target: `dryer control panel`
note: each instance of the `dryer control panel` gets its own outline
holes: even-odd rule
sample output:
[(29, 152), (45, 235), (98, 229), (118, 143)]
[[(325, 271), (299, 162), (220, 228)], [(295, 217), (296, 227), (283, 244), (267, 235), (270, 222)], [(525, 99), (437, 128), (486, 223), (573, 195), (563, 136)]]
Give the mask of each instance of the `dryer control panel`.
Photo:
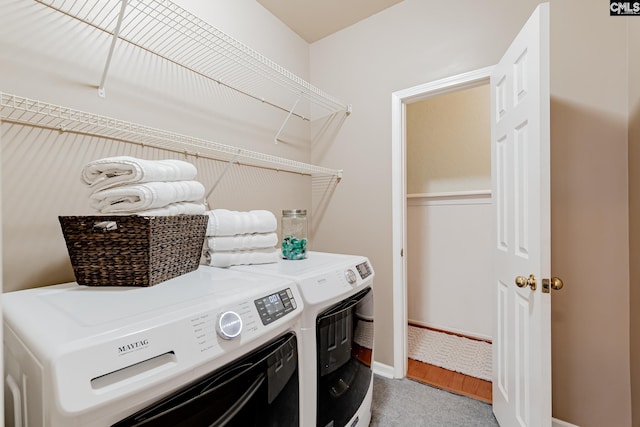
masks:
[(256, 300), (254, 302), (263, 325), (267, 325), (287, 314), (297, 308), (297, 304), (290, 288), (287, 288), (280, 291)]
[(356, 270), (357, 268), (358, 272), (363, 280), (370, 276), (372, 274), (372, 270), (368, 262), (366, 262), (366, 261), (356, 265)]

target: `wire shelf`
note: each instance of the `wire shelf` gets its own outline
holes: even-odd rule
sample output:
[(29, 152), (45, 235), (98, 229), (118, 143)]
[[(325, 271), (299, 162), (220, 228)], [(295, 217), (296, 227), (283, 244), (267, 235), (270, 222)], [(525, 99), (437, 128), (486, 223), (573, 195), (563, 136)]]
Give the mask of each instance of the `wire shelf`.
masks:
[[(74, 0), (35, 0), (40, 3), (108, 33), (114, 35), (112, 50), (109, 55), (100, 86), (103, 89), (116, 38), (123, 40), (191, 71), (260, 101), (286, 111), (291, 111), (292, 102), (279, 99), (273, 102), (257, 91), (275, 86), (286, 89), (294, 99), (301, 97), (330, 114), (342, 111), (350, 114), (351, 107), (295, 75), (262, 55), (171, 2), (167, 0), (108, 0), (87, 2)], [(293, 114), (308, 120), (303, 114)]]
[(7, 122), (87, 135), (128, 142), (206, 158), (308, 175), (328, 175), (342, 178), (342, 170), (336, 170), (218, 143), (116, 119), (0, 92), (0, 119)]

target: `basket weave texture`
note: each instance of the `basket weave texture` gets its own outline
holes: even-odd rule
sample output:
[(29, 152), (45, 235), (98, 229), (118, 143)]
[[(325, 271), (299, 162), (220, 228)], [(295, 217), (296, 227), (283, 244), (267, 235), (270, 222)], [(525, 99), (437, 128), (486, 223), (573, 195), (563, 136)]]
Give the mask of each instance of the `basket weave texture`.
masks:
[(77, 284), (89, 286), (151, 286), (197, 269), (199, 264), (207, 226), (208, 216), (202, 215), (153, 216), (60, 216), (59, 219)]

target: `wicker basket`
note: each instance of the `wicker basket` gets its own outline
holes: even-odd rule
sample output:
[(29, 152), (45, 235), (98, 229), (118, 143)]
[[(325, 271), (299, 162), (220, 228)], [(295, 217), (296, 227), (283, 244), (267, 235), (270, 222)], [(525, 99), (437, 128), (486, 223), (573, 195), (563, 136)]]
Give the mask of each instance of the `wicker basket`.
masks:
[(149, 217), (133, 215), (129, 216), (60, 216), (59, 219), (76, 279), (79, 285), (96, 286), (150, 286), (197, 269), (199, 264), (207, 226), (208, 217), (203, 215), (155, 216)]

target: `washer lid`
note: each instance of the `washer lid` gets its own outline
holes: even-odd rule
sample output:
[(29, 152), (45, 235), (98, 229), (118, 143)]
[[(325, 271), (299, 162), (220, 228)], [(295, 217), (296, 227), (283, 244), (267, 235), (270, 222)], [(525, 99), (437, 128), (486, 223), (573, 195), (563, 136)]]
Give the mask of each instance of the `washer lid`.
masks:
[(71, 283), (31, 289), (4, 294), (2, 299), (5, 322), (21, 336), (32, 341), (33, 346), (50, 350), (65, 343), (111, 332), (120, 328), (129, 329), (136, 325), (150, 324), (155, 325), (168, 323), (183, 315), (185, 311), (214, 310), (218, 307), (224, 307), (239, 301), (262, 296), (293, 285), (290, 281), (274, 278), (266, 280), (262, 277), (231, 270), (201, 266), (197, 270), (150, 287), (89, 287)]

